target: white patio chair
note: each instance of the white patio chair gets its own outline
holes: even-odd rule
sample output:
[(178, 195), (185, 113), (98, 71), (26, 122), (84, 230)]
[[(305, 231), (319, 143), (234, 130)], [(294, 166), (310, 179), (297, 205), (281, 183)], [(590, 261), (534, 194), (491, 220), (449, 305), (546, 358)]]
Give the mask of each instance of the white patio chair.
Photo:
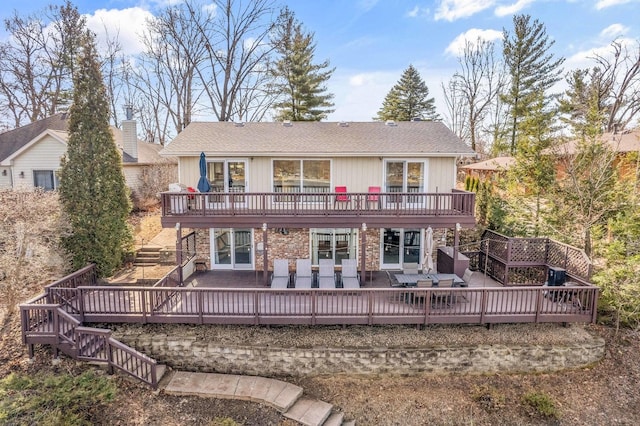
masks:
[(294, 278), (294, 285), (296, 289), (310, 289), (312, 286), (312, 274), (311, 259), (296, 259), (296, 270)]
[(342, 259), (342, 265), (341, 280), (343, 288), (356, 289), (360, 287), (360, 280), (359, 275), (357, 272), (357, 265), (355, 259)]
[(274, 271), (271, 278), (271, 288), (280, 289), (287, 289), (290, 279), (288, 263), (288, 259), (274, 259)]
[(320, 259), (319, 262), (318, 283), (318, 287), (322, 289), (328, 289), (335, 288), (336, 284), (334, 268), (334, 259)]
[(404, 263), (403, 266), (403, 273), (406, 274), (419, 274), (419, 267), (418, 263)]
[[(436, 300), (444, 301), (448, 306), (449, 302), (455, 303), (453, 292), (437, 292), (435, 295)], [(453, 279), (440, 279), (436, 287), (440, 289), (447, 288), (451, 289), (453, 286)]]
[[(433, 281), (430, 279), (421, 279), (417, 281), (416, 288), (429, 288), (433, 287)], [(416, 295), (415, 300), (419, 304), (423, 302), (425, 298), (424, 296), (417, 296)], [(413, 294), (412, 292), (412, 297), (410, 299), (414, 299)]]

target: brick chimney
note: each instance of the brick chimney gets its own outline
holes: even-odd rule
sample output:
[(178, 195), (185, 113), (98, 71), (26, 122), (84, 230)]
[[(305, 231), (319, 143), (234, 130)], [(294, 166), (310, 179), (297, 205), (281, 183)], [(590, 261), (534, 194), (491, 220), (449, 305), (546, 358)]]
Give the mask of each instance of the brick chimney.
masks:
[(138, 162), (137, 141), (137, 127), (136, 122), (133, 118), (133, 105), (126, 105), (125, 108), (126, 119), (122, 121), (123, 147), (123, 152), (132, 158), (124, 160), (126, 161), (133, 162)]

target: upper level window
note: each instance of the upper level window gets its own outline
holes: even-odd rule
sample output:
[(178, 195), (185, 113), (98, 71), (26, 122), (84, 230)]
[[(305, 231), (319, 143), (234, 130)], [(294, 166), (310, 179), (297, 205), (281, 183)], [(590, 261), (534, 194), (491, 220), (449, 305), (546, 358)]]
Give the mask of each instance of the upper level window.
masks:
[(273, 160), (273, 186), (274, 192), (284, 192), (323, 193), (330, 192), (330, 160)]
[(423, 162), (390, 160), (386, 162), (385, 172), (386, 190), (388, 192), (424, 192), (425, 167)]
[(54, 171), (50, 170), (33, 170), (34, 186), (42, 188), (48, 191), (56, 189), (58, 185), (58, 180), (56, 175)]

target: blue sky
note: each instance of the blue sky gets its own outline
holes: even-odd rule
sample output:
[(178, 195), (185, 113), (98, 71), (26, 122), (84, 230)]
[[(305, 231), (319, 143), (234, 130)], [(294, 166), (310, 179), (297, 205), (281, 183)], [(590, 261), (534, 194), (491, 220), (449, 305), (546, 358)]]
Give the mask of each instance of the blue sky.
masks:
[[(289, 0), (288, 5), (308, 30), (315, 33), (317, 62), (327, 59), (336, 70), (328, 85), (329, 89), (335, 96), (335, 112), (329, 116), (329, 121), (370, 121), (380, 107), (385, 95), (398, 80), (403, 70), (413, 63), (427, 84), (441, 116), (445, 113), (441, 84), (447, 82), (457, 67), (456, 53), (465, 37), (474, 40), (479, 36), (490, 39), (500, 39), (503, 28), (512, 29), (512, 15), (519, 13), (528, 14), (544, 23), (549, 37), (555, 41), (553, 53), (566, 58), (564, 70), (590, 66), (587, 58), (597, 52), (604, 52), (613, 39), (640, 40), (640, 0), (447, 0), (431, 1), (377, 0)], [(132, 53), (139, 49), (136, 33), (144, 23), (144, 19), (164, 5), (180, 0), (75, 0), (75, 4), (82, 13), (88, 15), (89, 27), (100, 34), (105, 26), (119, 31), (121, 43)], [(3, 0), (0, 6), (0, 17), (5, 18), (16, 9), (21, 15), (37, 11), (55, 0)]]

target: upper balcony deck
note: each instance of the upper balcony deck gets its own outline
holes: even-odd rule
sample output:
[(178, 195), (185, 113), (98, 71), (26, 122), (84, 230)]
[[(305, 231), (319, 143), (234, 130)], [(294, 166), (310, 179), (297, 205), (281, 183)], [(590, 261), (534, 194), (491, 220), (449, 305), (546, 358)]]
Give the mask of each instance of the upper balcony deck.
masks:
[(475, 193), (453, 190), (449, 193), (403, 193), (399, 192), (385, 193), (274, 193), (216, 192), (206, 193), (170, 192), (162, 193), (162, 226), (171, 227), (178, 223), (185, 227), (197, 228), (216, 227), (247, 227), (260, 228), (265, 222), (272, 226), (301, 227), (360, 227), (364, 222), (370, 227), (418, 227), (433, 226), (450, 227), (456, 224), (467, 227), (475, 226)]

